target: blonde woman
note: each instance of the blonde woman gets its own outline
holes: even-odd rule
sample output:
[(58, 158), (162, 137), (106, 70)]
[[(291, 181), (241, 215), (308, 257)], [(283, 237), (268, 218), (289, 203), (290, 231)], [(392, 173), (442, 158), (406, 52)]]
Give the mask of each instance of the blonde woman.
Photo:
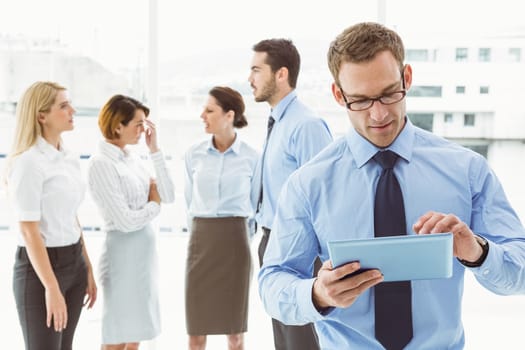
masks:
[[(129, 350), (138, 349), (140, 341), (154, 339), (160, 332), (160, 320), (157, 279), (157, 258), (155, 233), (150, 222), (160, 213), (160, 202), (170, 203), (174, 201), (174, 187), (162, 154), (158, 147), (155, 125), (148, 119), (149, 109), (139, 101), (127, 96), (114, 95), (103, 107), (99, 115), (98, 123), (104, 139), (100, 144), (98, 152), (92, 157), (88, 170), (89, 188), (103, 218), (106, 237), (100, 263), (100, 275), (103, 292), (102, 349), (107, 350), (122, 349)], [(156, 180), (152, 179), (144, 167), (127, 146), (137, 144), (144, 132), (156, 175)]]
[(8, 195), (12, 202), (17, 224), (13, 226), (19, 236), (13, 276), (13, 289), (26, 349), (37, 350), (72, 350), (73, 337), (83, 304), (92, 307), (97, 297), (97, 290), (90, 261), (84, 244), (82, 232), (77, 217), (77, 211), (84, 197), (85, 187), (81, 180), (79, 159), (65, 149), (62, 143), (61, 134), (74, 128), (73, 117), (75, 112), (65, 88), (54, 82), (36, 82), (26, 90), (17, 106), (16, 116), (17, 120), (13, 148), (9, 156), (7, 174)]

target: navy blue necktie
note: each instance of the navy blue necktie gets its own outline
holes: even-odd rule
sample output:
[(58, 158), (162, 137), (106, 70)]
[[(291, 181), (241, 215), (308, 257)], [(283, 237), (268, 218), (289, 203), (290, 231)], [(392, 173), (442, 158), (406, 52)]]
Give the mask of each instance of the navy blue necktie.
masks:
[(257, 205), (256, 212), (259, 212), (262, 203), (263, 195), (263, 178), (264, 164), (265, 154), (268, 143), (269, 138), (275, 122), (275, 119), (271, 116), (269, 116), (267, 124), (267, 132), (265, 146), (263, 152), (261, 163), (260, 187), (259, 195)]
[[(411, 301), (411, 281), (401, 281), (399, 282), (383, 282), (375, 286), (375, 337), (387, 350), (402, 350), (413, 337)], [(406, 222), (403, 198), (400, 186), (394, 173), (393, 168), (398, 158), (397, 153), (387, 150), (378, 152), (373, 158), (383, 169), (376, 188), (374, 211), (374, 225), (375, 237), (380, 237), (398, 235), (406, 235)]]

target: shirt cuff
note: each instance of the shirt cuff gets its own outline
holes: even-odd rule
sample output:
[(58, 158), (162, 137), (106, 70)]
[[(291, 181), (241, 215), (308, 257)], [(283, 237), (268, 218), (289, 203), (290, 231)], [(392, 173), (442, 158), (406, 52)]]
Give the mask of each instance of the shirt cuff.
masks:
[(157, 204), (159, 203), (152, 201), (148, 201), (150, 202), (146, 203), (146, 206), (150, 212), (155, 213), (153, 214), (158, 215), (160, 212), (160, 204)]
[(501, 267), (501, 263), (503, 260), (504, 251), (502, 247), (487, 240), (489, 245), (489, 249), (488, 254), (484, 262), (479, 267), (469, 268), (475, 275), (484, 279), (490, 280), (492, 275), (497, 274)]
[(160, 159), (162, 162), (163, 158), (163, 155), (161, 150), (156, 151), (158, 152), (152, 153), (150, 155), (151, 159), (155, 162), (159, 161)]
[(326, 312), (319, 312), (313, 303), (312, 297), (313, 289), (313, 285), (315, 278), (310, 279), (302, 280), (298, 282), (296, 295), (297, 293), (298, 307), (300, 312), (308, 322), (314, 322), (319, 321), (324, 319), (324, 316), (328, 314), (333, 309), (331, 308), (327, 309)]

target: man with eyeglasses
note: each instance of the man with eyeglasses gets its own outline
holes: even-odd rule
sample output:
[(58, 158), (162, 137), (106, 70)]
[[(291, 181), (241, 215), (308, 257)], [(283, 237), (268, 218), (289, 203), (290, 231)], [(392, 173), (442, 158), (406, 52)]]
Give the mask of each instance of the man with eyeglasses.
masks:
[[(332, 92), (337, 103), (346, 108), (352, 127), (347, 135), (335, 141), (310, 162), (294, 173), (283, 187), (259, 279), (261, 297), (268, 314), (288, 324), (300, 324), (314, 322), (322, 349), (463, 349), (465, 340), (461, 318), (463, 285), (465, 270), (469, 270), (486, 289), (504, 295), (525, 293), (525, 230), (506, 198), (503, 188), (483, 157), (469, 150), (414, 126), (406, 116), (406, 92), (412, 85), (412, 67), (404, 64), (404, 46), (397, 33), (377, 23), (359, 23), (346, 29), (331, 43), (328, 54), (328, 64), (333, 77)], [(386, 316), (377, 302), (383, 287), (389, 285), (377, 268), (343, 278), (360, 270), (359, 261), (333, 268), (327, 249), (327, 242), (355, 238), (372, 238), (387, 216), (376, 215), (376, 202), (389, 190), (376, 190), (384, 171), (380, 158), (387, 153), (395, 160), (389, 170), (396, 179), (402, 196), (401, 204), (389, 207), (403, 223), (404, 234), (410, 235), (449, 232), (453, 233), (453, 276), (447, 279), (403, 281), (404, 291), (389, 294), (392, 299), (408, 295), (408, 317), (399, 317), (394, 302), (386, 306)], [(318, 255), (324, 262), (317, 276), (312, 279), (305, 268)], [(397, 330), (388, 334), (378, 325), (386, 317), (387, 325)]]

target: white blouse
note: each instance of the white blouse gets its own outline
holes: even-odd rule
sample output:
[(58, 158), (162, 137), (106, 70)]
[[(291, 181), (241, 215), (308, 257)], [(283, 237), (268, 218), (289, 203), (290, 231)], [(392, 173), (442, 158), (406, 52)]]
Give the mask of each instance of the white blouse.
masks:
[[(128, 151), (105, 141), (100, 141), (98, 154), (92, 155), (88, 168), (88, 180), (90, 192), (104, 220), (104, 231), (110, 231), (115, 230), (123, 232), (131, 232), (141, 229), (153, 220), (160, 213), (160, 207), (156, 202), (148, 201), (150, 181), (151, 177), (138, 158)], [(162, 154), (160, 151), (151, 155), (156, 175), (157, 188), (162, 202), (169, 203), (174, 201), (174, 186)]]
[(234, 142), (225, 152), (221, 153), (214, 147), (212, 138), (194, 145), (185, 153), (185, 198), (188, 211), (189, 221), (194, 217), (224, 217), (228, 216), (253, 217), (254, 209), (250, 197), (255, 169), (259, 156), (257, 151), (242, 141), (237, 136)]
[(85, 195), (85, 185), (82, 181), (79, 157), (63, 149), (58, 150), (43, 138), (39, 137), (35, 145), (15, 158), (10, 171), (8, 183), (8, 192), (13, 205), (15, 223), (12, 225), (19, 237), (18, 242), (21, 247), (26, 245), (20, 230), (19, 222), (39, 222), (40, 233), (47, 247), (55, 247), (75, 244), (79, 240), (81, 231), (77, 221), (77, 211)]

